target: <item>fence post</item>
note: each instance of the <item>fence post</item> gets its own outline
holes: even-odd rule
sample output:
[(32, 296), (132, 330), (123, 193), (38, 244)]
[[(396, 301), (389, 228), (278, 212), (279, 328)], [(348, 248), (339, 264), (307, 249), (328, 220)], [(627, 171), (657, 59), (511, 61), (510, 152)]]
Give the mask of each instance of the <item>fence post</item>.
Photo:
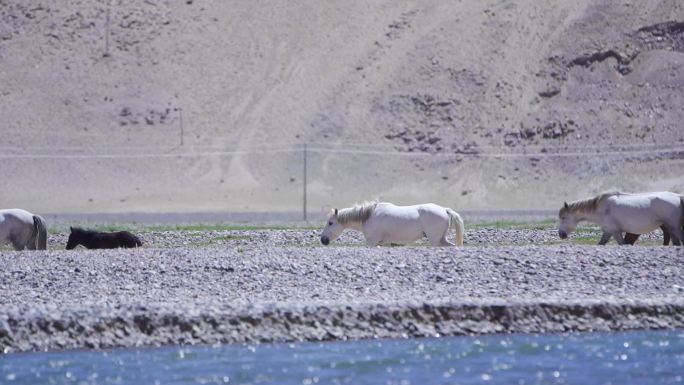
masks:
[(303, 148), (303, 219), (306, 223), (307, 219), (307, 145), (308, 144), (304, 143)]

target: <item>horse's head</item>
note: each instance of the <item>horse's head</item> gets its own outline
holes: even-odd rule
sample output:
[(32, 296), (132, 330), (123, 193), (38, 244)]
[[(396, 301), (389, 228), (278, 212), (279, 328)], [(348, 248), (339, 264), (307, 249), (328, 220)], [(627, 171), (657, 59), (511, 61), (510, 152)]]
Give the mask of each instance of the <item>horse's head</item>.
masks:
[(69, 227), (71, 232), (68, 239), (66, 247), (67, 250), (71, 250), (78, 246), (80, 242), (80, 236), (81, 234), (78, 228), (74, 229), (73, 227)]
[(579, 220), (576, 216), (571, 210), (567, 202), (565, 202), (563, 207), (560, 209), (559, 214), (560, 223), (559, 224), (559, 237), (562, 239), (566, 239), (570, 233), (572, 233), (575, 229)]
[(338, 209), (334, 209), (330, 214), (327, 221), (326, 225), (323, 230), (321, 236), (321, 242), (323, 245), (327, 245), (338, 238), (344, 229), (344, 227), (339, 223), (338, 218)]

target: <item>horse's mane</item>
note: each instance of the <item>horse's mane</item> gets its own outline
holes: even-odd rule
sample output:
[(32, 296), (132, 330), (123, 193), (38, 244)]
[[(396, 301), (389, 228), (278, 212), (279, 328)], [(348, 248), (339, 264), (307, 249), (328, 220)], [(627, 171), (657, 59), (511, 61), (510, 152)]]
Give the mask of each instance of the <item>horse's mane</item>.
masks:
[(375, 209), (379, 201), (366, 201), (360, 204), (355, 204), (353, 207), (339, 210), (337, 216), (337, 220), (342, 224), (350, 222), (364, 222), (368, 219)]
[(564, 206), (559, 213), (559, 217), (566, 213), (577, 213), (575, 212), (594, 213), (597, 209), (599, 204), (606, 199), (612, 196), (621, 195), (626, 195), (628, 194), (618, 191), (611, 191), (602, 193), (594, 197), (567, 203), (567, 207)]

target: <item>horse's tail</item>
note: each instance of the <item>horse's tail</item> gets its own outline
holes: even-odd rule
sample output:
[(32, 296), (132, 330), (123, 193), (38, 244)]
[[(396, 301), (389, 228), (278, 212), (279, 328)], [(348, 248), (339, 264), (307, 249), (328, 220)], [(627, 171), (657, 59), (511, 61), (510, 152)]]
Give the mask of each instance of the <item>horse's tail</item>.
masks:
[(41, 216), (37, 215), (33, 215), (34, 227), (34, 238), (31, 242), (35, 241), (36, 249), (41, 250), (47, 250), (47, 228), (46, 224), (44, 220)]
[(461, 217), (458, 213), (451, 209), (447, 207), (447, 212), (450, 218), (450, 226), (454, 226), (456, 234), (456, 246), (463, 246), (464, 239), (464, 223)]

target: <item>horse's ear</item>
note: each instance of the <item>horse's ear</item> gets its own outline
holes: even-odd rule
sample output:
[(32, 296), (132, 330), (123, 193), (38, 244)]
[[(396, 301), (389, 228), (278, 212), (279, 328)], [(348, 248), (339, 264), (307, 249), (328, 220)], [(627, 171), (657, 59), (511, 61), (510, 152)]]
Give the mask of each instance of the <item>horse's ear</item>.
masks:
[(569, 208), (568, 204), (566, 203), (568, 202), (564, 202), (564, 208), (567, 209)]
[(334, 210), (334, 215), (337, 216), (338, 214), (338, 210), (336, 207)]
[(70, 226), (70, 231), (73, 232), (73, 228), (74, 227)]

